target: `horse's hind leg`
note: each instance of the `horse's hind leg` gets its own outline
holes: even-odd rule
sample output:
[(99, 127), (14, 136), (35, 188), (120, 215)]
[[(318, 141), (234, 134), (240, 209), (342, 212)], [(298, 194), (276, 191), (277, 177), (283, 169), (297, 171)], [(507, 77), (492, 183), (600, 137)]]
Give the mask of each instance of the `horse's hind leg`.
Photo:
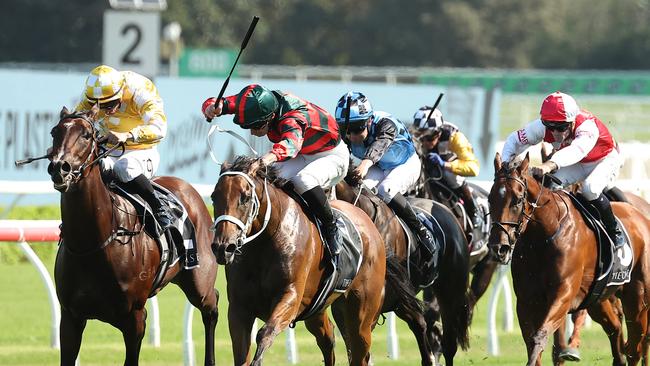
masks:
[[(645, 289), (640, 287), (643, 285), (629, 285), (623, 289), (622, 299), (623, 309), (626, 321), (627, 329), (627, 342), (625, 346), (625, 353), (627, 357), (627, 365), (634, 366), (639, 362), (642, 354), (647, 354), (647, 349), (642, 348), (647, 344), (645, 339), (648, 329), (648, 306), (645, 297)], [(631, 283), (634, 283), (634, 278)]]
[(61, 346), (60, 355), (60, 366), (74, 366), (81, 346), (82, 337), (86, 324), (86, 320), (74, 317), (70, 312), (63, 309), (61, 314), (60, 329), (60, 348)]
[(423, 298), (425, 305), (425, 318), (427, 325), (427, 342), (437, 365), (442, 355), (442, 328), (440, 324), (440, 306), (431, 287), (424, 289)]
[(305, 324), (308, 331), (314, 335), (318, 345), (323, 355), (325, 366), (333, 366), (335, 362), (334, 343), (335, 345), (333, 326), (326, 312), (324, 311), (305, 320)]
[[(218, 304), (219, 294), (217, 290), (212, 287), (212, 282), (206, 285), (206, 291), (201, 291), (195, 286), (186, 286), (184, 280), (180, 286), (190, 303), (195, 307), (200, 310), (205, 333), (205, 350), (204, 365), (209, 366), (215, 365), (215, 330), (218, 319)], [(190, 280), (189, 284), (202, 283), (198, 280)]]
[(422, 314), (404, 309), (402, 306), (398, 305), (394, 311), (397, 316), (408, 324), (417, 341), (421, 357), (421, 362), (423, 366), (431, 366), (433, 363), (431, 349), (430, 351), (427, 336), (427, 322)]
[(594, 305), (588, 309), (589, 313), (594, 320), (600, 324), (610, 340), (610, 345), (613, 357), (613, 366), (626, 365), (625, 356), (623, 352), (624, 344), (622, 325), (619, 317), (612, 305), (611, 301), (603, 301)]
[(118, 327), (122, 332), (126, 350), (125, 366), (134, 366), (138, 365), (139, 359), (139, 355), (141, 347), (141, 343), (144, 336), (146, 323), (145, 324), (146, 314), (146, 309), (142, 308), (143, 309), (136, 309), (127, 315), (126, 319), (124, 319)]

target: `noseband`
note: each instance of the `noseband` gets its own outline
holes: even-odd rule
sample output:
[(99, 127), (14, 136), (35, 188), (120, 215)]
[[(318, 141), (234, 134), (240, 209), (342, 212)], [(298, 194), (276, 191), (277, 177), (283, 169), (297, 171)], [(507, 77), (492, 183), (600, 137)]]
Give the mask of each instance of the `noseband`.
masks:
[[(492, 226), (505, 233), (508, 239), (508, 244), (513, 248), (518, 241), (521, 235), (521, 228), (525, 218), (531, 220), (535, 210), (538, 206), (538, 202), (542, 194), (540, 192), (534, 203), (530, 202), (532, 208), (530, 213), (526, 213), (525, 203), (529, 201), (527, 200), (528, 192), (528, 186), (526, 181), (514, 176), (503, 175), (500, 179), (513, 180), (522, 185), (524, 189), (523, 202), (524, 206), (522, 209), (518, 219), (516, 222), (512, 221), (492, 221)], [(514, 227), (514, 239), (510, 234), (506, 226)], [(545, 177), (542, 177), (542, 189), (544, 186), (544, 181)]]
[(267, 206), (262, 227), (258, 232), (251, 236), (247, 236), (247, 233), (259, 211), (261, 203), (256, 193), (256, 186), (254, 181), (248, 174), (237, 171), (228, 171), (220, 174), (219, 179), (224, 176), (242, 176), (252, 188), (252, 203), (245, 223), (238, 218), (231, 215), (224, 214), (216, 218), (211, 230), (215, 231), (218, 224), (223, 221), (234, 223), (241, 231), (236, 241), (236, 252), (244, 245), (258, 237), (266, 228), (271, 216), (271, 205), (267, 180), (264, 180), (264, 188)]

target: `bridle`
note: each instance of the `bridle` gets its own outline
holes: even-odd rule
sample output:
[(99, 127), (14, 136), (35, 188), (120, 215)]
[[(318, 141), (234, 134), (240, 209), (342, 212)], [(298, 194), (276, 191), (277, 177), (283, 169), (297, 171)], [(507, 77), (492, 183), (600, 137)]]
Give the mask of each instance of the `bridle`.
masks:
[[(535, 210), (538, 206), (538, 202), (542, 194), (541, 190), (534, 202), (529, 202), (527, 198), (528, 194), (528, 185), (526, 180), (510, 175), (503, 174), (497, 177), (499, 179), (512, 180), (522, 185), (524, 193), (522, 199), (521, 197), (524, 206), (522, 209), (517, 221), (499, 221), (493, 220), (491, 224), (492, 227), (504, 232), (508, 239), (508, 244), (512, 249), (519, 240), (524, 222), (525, 219), (534, 220), (533, 215)], [(514, 235), (511, 235), (507, 228), (508, 227), (514, 227)], [(526, 212), (526, 202), (532, 207), (529, 213)], [(542, 177), (541, 189), (544, 189), (544, 180), (546, 176)]]
[[(73, 177), (69, 180), (71, 184), (76, 184), (85, 177), (84, 172), (87, 169), (92, 167), (96, 164), (103, 158), (107, 156), (120, 147), (123, 153), (125, 148), (124, 144), (118, 144), (108, 149), (101, 153), (97, 152), (99, 146), (100, 146), (106, 141), (105, 137), (97, 139), (97, 134), (92, 122), (85, 114), (72, 114), (66, 116), (59, 121), (59, 123), (66, 119), (81, 119), (89, 124), (92, 132), (92, 142), (91, 146), (87, 151), (87, 155), (82, 164), (75, 170), (71, 172), (67, 175)], [(95, 159), (91, 159), (95, 155)]]
[(264, 216), (262, 228), (256, 233), (247, 237), (247, 233), (258, 214), (261, 204), (261, 202), (256, 193), (256, 185), (253, 179), (246, 173), (238, 171), (227, 171), (220, 174), (218, 181), (225, 176), (240, 176), (244, 178), (247, 183), (252, 187), (252, 201), (245, 223), (235, 216), (224, 214), (216, 218), (212, 227), (212, 231), (216, 231), (217, 226), (220, 222), (224, 221), (233, 223), (240, 229), (240, 233), (236, 240), (235, 246), (236, 244), (235, 252), (239, 252), (243, 246), (258, 237), (266, 228), (270, 219), (272, 209), (271, 205), (267, 179), (264, 179), (264, 190), (267, 203), (266, 211)]

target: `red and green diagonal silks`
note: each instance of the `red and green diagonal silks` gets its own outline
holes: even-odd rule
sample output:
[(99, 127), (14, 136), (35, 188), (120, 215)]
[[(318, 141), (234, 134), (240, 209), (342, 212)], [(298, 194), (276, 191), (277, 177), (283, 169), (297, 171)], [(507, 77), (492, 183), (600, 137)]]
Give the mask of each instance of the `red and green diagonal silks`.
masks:
[(332, 149), (337, 146), (340, 141), (338, 126), (334, 117), (323, 109), (316, 105), (289, 94), (282, 93), (281, 110), (286, 111), (279, 119), (278, 123), (271, 126), (267, 135), (270, 140), (275, 143), (272, 147), (272, 151), (280, 162), (294, 157), (299, 154), (314, 154)]

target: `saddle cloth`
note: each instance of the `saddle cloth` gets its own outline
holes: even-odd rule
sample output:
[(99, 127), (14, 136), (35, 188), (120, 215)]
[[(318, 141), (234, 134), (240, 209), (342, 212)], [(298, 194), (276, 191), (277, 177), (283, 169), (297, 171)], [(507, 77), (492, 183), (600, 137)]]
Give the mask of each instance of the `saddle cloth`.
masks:
[[(338, 260), (338, 270), (336, 269), (330, 257), (327, 257), (330, 261), (326, 263), (327, 268), (318, 290), (312, 302), (294, 321), (303, 320), (319, 312), (325, 306), (327, 298), (334, 292), (345, 292), (357, 274), (362, 263), (363, 249), (361, 235), (348, 217), (342, 211), (332, 208), (333, 212), (336, 218), (338, 230), (339, 230), (343, 239), (343, 243)], [(317, 225), (323, 243), (326, 245), (320, 226), (321, 225)], [(325, 252), (330, 253), (326, 248)]]
[(567, 192), (573, 201), (575, 206), (582, 215), (589, 228), (595, 232), (597, 240), (597, 258), (594, 281), (589, 292), (576, 311), (588, 307), (599, 299), (607, 286), (621, 285), (630, 281), (631, 271), (634, 261), (632, 247), (631, 249), (629, 234), (618, 218), (616, 218), (617, 223), (624, 233), (625, 240), (625, 244), (615, 252), (610, 239), (598, 217), (597, 210), (582, 197), (569, 192)]
[(156, 197), (169, 208), (169, 211), (174, 219), (172, 227), (168, 230), (166, 235), (162, 235), (162, 231), (158, 223), (155, 218), (152, 210), (143, 198), (136, 194), (128, 192), (124, 187), (118, 184), (110, 183), (109, 187), (112, 191), (128, 200), (134, 207), (141, 220), (145, 230), (151, 237), (155, 239), (161, 251), (161, 262), (165, 259), (168, 263), (166, 267), (174, 265), (179, 260), (183, 260), (182, 264), (185, 269), (191, 269), (199, 266), (199, 261), (196, 248), (196, 240), (195, 229), (192, 222), (188, 216), (187, 211), (178, 198), (168, 190), (160, 185), (152, 181)]

